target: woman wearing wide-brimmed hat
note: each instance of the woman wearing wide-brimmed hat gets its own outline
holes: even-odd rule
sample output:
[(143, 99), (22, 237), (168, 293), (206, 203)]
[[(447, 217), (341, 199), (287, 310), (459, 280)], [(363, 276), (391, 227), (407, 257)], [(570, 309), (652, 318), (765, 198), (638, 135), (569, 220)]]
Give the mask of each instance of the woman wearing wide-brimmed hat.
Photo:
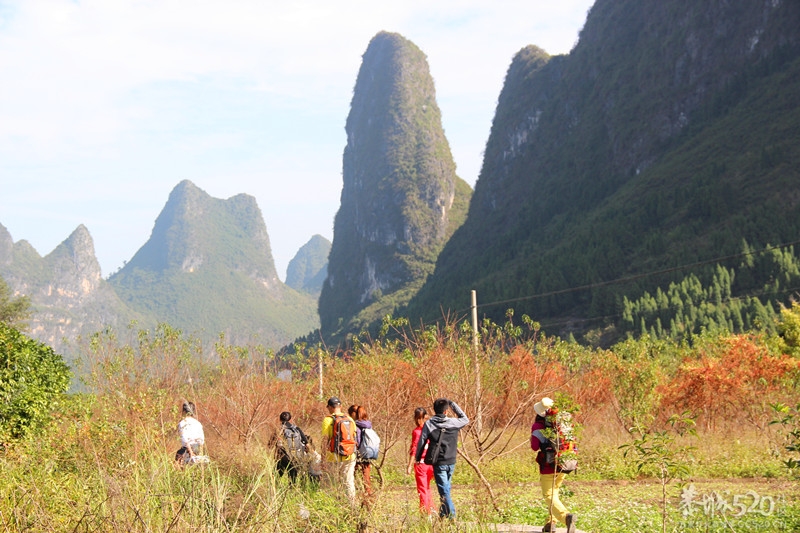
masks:
[(541, 490), (548, 506), (548, 521), (542, 532), (550, 532), (555, 531), (555, 519), (566, 524), (568, 533), (575, 533), (575, 516), (566, 509), (559, 497), (559, 489), (563, 482), (565, 474), (561, 472), (557, 472), (556, 461), (548, 462), (546, 453), (542, 446), (550, 442), (542, 431), (547, 427), (546, 417), (554, 411), (554, 402), (551, 398), (545, 397), (534, 405), (536, 417), (531, 430), (531, 448), (537, 452), (536, 460), (539, 466)]

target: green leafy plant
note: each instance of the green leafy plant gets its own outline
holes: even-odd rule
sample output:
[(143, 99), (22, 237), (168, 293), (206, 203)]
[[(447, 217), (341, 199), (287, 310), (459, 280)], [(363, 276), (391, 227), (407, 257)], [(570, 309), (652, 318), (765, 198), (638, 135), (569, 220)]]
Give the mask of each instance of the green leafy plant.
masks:
[(54, 352), (51, 347), (29, 338), (10, 326), (0, 322), (0, 443), (21, 439), (42, 427), (48, 419), (59, 395), (67, 391), (71, 377), (71, 371), (60, 355)]
[(785, 451), (789, 452), (790, 456), (784, 463), (790, 469), (800, 473), (800, 403), (793, 407), (780, 403), (770, 405), (779, 417), (770, 423), (781, 425), (785, 432), (783, 436), (785, 440), (784, 445)]
[(30, 301), (27, 296), (12, 297), (12, 291), (4, 279), (0, 276), (0, 322), (23, 330), (24, 323), (31, 316)]
[(694, 448), (689, 446), (679, 446), (676, 442), (679, 438), (689, 435), (696, 435), (694, 418), (690, 416), (687, 411), (679, 415), (672, 415), (668, 420), (669, 428), (661, 431), (636, 427), (632, 428), (631, 432), (640, 436), (632, 442), (621, 446), (624, 457), (632, 456), (637, 463), (636, 467), (638, 472), (654, 471), (661, 484), (662, 532), (666, 533), (667, 515), (667, 488), (673, 480), (686, 477), (689, 473), (689, 467), (687, 459)]

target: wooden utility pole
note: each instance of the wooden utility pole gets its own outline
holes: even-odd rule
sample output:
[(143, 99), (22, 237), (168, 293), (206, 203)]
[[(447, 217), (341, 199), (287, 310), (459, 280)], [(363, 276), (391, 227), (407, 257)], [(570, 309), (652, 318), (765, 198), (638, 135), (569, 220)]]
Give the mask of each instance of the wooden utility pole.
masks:
[(471, 311), (473, 338), (473, 349), (477, 354), (478, 346), (478, 322), (477, 305), (477, 301), (476, 290), (471, 290)]
[(319, 382), (319, 398), (323, 398), (323, 364), (322, 349), (317, 348), (318, 358)]
[(482, 413), (481, 399), (482, 393), (478, 336), (478, 324), (477, 301), (476, 290), (471, 290), (471, 309), (472, 319), (473, 341), (474, 373), (475, 371), (475, 397), (474, 401), (475, 411), (475, 430), (479, 440), (482, 430)]

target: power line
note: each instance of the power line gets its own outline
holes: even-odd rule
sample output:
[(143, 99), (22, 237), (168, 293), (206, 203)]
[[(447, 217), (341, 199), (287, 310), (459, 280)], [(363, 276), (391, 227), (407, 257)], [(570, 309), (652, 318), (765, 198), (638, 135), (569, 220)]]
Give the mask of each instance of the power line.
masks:
[[(777, 249), (781, 249), (800, 244), (800, 240), (796, 240), (791, 242), (764, 248), (763, 250), (746, 252), (711, 259), (690, 264), (649, 272), (633, 275), (612, 280), (593, 283), (576, 287), (557, 290), (532, 295), (497, 301), (477, 305), (477, 308), (487, 307), (501, 305), (540, 298), (559, 295), (574, 292), (593, 289), (606, 286), (625, 283), (648, 277), (671, 273), (694, 268), (701, 266), (768, 252)], [(467, 311), (471, 308), (466, 308), (455, 312), (459, 314)]]

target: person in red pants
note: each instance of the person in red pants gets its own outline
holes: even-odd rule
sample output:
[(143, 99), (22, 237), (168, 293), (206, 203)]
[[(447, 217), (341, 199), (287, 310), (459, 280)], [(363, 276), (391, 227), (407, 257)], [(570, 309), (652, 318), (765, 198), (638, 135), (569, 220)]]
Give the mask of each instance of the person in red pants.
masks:
[[(428, 411), (423, 407), (417, 407), (414, 412), (414, 419), (416, 426), (412, 433), (411, 445), (409, 451), (409, 462), (407, 468), (407, 474), (414, 473), (419, 498), (420, 510), (427, 514), (434, 514), (435, 510), (432, 504), (431, 497), (431, 490), (430, 485), (434, 478), (433, 466), (423, 462), (415, 463), (415, 454), (424, 423), (428, 418)], [(421, 456), (425, 457), (426, 449)]]

